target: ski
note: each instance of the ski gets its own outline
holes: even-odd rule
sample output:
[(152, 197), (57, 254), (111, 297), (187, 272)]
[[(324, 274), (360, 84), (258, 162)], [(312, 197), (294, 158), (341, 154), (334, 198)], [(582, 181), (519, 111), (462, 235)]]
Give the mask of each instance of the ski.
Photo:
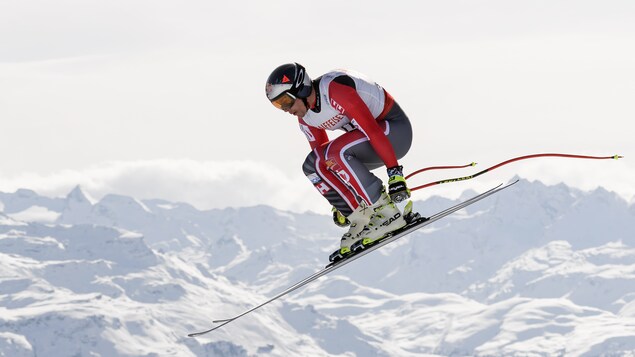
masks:
[(474, 203), (503, 190), (515, 184), (519, 181), (517, 180), (505, 185), (501, 184), (491, 189), (439, 212), (429, 217), (418, 217), (412, 220), (406, 226), (367, 246), (357, 246), (357, 250), (339, 260), (332, 262), (320, 270), (300, 281), (292, 285), (285, 290), (264, 302), (228, 319), (214, 320), (211, 322), (218, 325), (203, 331), (188, 334), (189, 338), (203, 335), (218, 329), (282, 297), (316, 280), (321, 277), (350, 263), (381, 247), (394, 241), (412, 232), (430, 224), (440, 219), (458, 211)]

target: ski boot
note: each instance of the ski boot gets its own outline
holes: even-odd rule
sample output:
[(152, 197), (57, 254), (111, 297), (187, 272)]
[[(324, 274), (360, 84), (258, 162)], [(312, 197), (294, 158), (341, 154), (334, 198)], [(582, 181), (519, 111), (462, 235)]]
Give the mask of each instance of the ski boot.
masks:
[(418, 214), (412, 212), (412, 201), (407, 202), (403, 215), (397, 206), (391, 201), (389, 196), (383, 191), (382, 196), (378, 202), (379, 204), (375, 206), (369, 222), (359, 234), (355, 243), (351, 247), (351, 251), (356, 252), (362, 250), (366, 247), (375, 243), (395, 232), (403, 228), (410, 222), (416, 219)]
[[(340, 248), (329, 256), (329, 261), (334, 262), (343, 258), (346, 256), (351, 254), (351, 246), (359, 239), (358, 236), (365, 226), (370, 220), (373, 211), (372, 207), (369, 207), (362, 203), (356, 210), (347, 217), (345, 221), (340, 218), (342, 217), (336, 217), (336, 213), (334, 211), (334, 220), (338, 226), (344, 226), (344, 224), (349, 226), (348, 232), (343, 235), (340, 242)], [(340, 221), (342, 225), (338, 224)]]

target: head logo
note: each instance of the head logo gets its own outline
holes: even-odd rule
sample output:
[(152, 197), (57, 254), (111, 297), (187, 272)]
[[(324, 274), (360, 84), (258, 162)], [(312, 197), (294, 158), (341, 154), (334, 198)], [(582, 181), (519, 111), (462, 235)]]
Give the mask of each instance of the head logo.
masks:
[(290, 79), (285, 75), (283, 75), (282, 82), (282, 83), (286, 83), (290, 82)]

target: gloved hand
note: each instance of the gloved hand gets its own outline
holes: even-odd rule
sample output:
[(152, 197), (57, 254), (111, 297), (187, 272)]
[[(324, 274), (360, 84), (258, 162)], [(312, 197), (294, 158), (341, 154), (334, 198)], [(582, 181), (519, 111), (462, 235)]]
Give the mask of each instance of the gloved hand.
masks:
[(396, 203), (402, 202), (410, 197), (411, 193), (407, 186), (405, 179), (403, 175), (403, 168), (401, 165), (386, 169), (389, 177), (388, 186), (388, 193), (392, 201)]
[(345, 227), (349, 225), (350, 225), (350, 221), (343, 215), (342, 215), (340, 211), (334, 207), (332, 207), (333, 220), (336, 225), (340, 227)]

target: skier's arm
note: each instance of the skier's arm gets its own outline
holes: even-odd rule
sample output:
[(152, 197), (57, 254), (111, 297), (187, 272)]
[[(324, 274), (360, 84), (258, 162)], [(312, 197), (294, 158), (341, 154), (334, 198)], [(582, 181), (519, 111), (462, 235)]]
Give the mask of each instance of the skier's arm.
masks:
[(353, 86), (347, 84), (346, 78), (345, 77), (339, 84), (337, 79), (331, 82), (329, 89), (331, 99), (335, 101), (332, 105), (343, 114), (347, 115), (352, 121), (368, 138), (371, 145), (386, 166), (389, 178), (388, 187), (388, 193), (393, 201), (400, 202), (411, 196), (410, 191), (407, 186), (403, 174), (403, 168), (399, 165), (392, 145), (384, 133), (374, 117)]
[(298, 117), (299, 124), (300, 128), (307, 138), (312, 150), (322, 145), (328, 141), (328, 136), (325, 131), (326, 130), (310, 126), (300, 117)]
[(389, 168), (398, 166), (398, 162), (392, 145), (366, 105), (353, 87), (333, 81), (329, 84), (329, 93), (331, 98), (336, 104), (335, 109), (348, 116), (352, 121), (368, 138), (371, 145), (388, 169)]

